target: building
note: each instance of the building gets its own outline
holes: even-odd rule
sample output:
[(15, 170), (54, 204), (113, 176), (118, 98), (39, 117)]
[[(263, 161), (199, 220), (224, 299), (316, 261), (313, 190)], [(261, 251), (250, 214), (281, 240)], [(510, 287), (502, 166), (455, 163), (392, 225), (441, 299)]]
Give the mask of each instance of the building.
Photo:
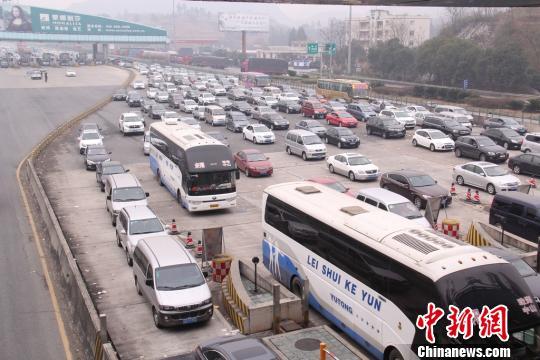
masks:
[(385, 41), (396, 38), (405, 46), (410, 47), (415, 47), (420, 45), (431, 37), (431, 18), (426, 16), (402, 15), (393, 15), (387, 10), (371, 10), (370, 16), (359, 18), (353, 18), (351, 25), (352, 38), (356, 40), (361, 41), (366, 49), (376, 44), (376, 43)]

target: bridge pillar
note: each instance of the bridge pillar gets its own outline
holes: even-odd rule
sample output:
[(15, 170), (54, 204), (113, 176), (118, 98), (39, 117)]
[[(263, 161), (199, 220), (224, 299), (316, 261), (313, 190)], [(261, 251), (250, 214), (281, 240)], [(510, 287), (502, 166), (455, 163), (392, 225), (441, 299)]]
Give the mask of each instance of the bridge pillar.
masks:
[(102, 43), (103, 59), (104, 63), (107, 63), (108, 61), (108, 56), (109, 44), (105, 44), (107, 43), (103, 44)]
[(94, 63), (96, 62), (98, 53), (98, 45), (99, 44), (96, 43), (92, 44), (92, 58)]

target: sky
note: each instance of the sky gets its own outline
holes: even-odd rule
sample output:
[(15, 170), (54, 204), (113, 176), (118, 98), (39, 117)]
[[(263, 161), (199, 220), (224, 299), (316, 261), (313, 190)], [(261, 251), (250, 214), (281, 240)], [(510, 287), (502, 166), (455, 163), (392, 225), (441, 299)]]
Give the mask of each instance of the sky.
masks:
[[(290, 21), (301, 24), (319, 21), (323, 23), (329, 18), (348, 18), (348, 6), (289, 4), (256, 4), (221, 2), (201, 2), (176, 0), (177, 4), (182, 2), (190, 6), (202, 7), (216, 12), (239, 11), (268, 13), (281, 22), (286, 23)], [(92, 14), (109, 13), (112, 17), (123, 13), (124, 11), (142, 13), (148, 9), (149, 0), (140, 1), (134, 0), (33, 0), (18, 1), (16, 0), (12, 2), (26, 5), (47, 7), (85, 12)], [(421, 7), (388, 7), (392, 13), (401, 14), (406, 13), (412, 15), (428, 15), (433, 17), (435, 22), (446, 15), (445, 8)], [(153, 0), (152, 5), (152, 11), (159, 12), (170, 12), (172, 0)], [(353, 11), (353, 17), (365, 16), (375, 7), (363, 6), (354, 6)]]

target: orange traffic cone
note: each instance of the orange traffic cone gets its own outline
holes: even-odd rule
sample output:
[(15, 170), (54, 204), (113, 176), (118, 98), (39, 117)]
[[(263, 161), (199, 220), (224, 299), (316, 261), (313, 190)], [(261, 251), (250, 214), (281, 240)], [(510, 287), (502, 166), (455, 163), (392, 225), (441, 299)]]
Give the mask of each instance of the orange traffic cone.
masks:
[(456, 183), (452, 183), (451, 185), (450, 192), (451, 196), (453, 196), (457, 195), (455, 184)]
[(473, 198), (473, 204), (480, 204), (480, 199), (479, 192), (480, 191), (476, 190)]
[(192, 236), (191, 232), (188, 232), (187, 235), (185, 245), (186, 248), (193, 248), (195, 245)]
[(203, 245), (201, 240), (199, 240), (196, 247), (195, 252), (195, 256), (198, 257), (202, 257), (204, 249)]
[(466, 193), (466, 197), (465, 201), (467, 202), (471, 202), (472, 201), (471, 198), (471, 190), (472, 189), (468, 188)]
[(176, 224), (175, 219), (172, 219), (172, 222), (169, 228), (169, 234), (172, 235), (177, 235), (178, 233), (177, 225)]
[(532, 187), (530, 188), (535, 188), (537, 187), (535, 178), (532, 178), (532, 177), (528, 180), (528, 184)]

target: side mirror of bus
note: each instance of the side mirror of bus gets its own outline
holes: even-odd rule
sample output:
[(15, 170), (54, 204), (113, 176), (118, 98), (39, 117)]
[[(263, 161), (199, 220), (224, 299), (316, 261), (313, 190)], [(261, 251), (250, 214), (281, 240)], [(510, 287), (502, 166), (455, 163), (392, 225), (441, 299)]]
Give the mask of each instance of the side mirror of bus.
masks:
[(107, 198), (107, 200), (111, 200), (111, 195), (108, 195)]
[(130, 172), (130, 169), (126, 169), (125, 172), (126, 173)]
[(239, 180), (240, 178), (240, 171), (237, 169), (236, 168), (235, 175), (236, 180)]
[(145, 192), (146, 197), (149, 197), (150, 195), (150, 193), (149, 192)]

